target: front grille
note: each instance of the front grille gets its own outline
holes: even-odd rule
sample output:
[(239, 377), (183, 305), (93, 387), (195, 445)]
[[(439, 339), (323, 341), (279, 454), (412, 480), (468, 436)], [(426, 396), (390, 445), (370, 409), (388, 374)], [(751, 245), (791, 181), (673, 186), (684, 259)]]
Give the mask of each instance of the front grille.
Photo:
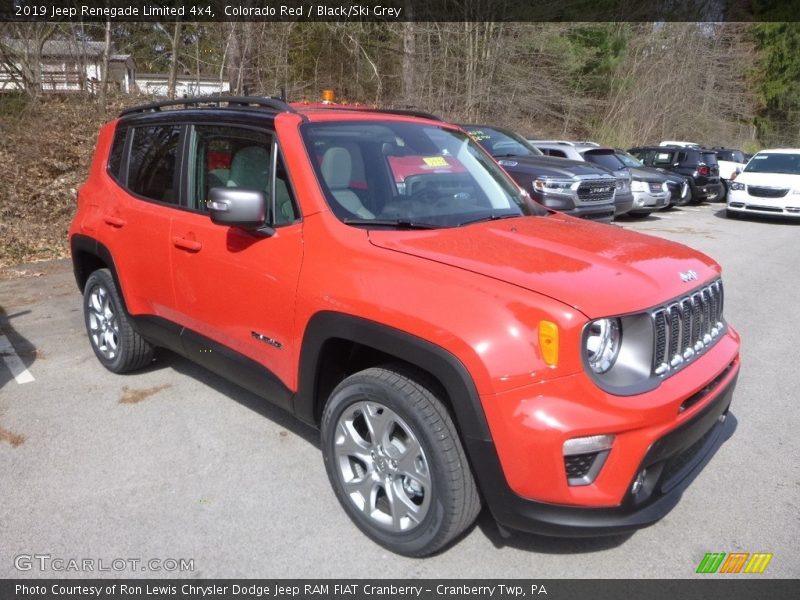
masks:
[(789, 189), (783, 188), (776, 188), (764, 187), (748, 185), (747, 188), (748, 194), (755, 197), (774, 198), (779, 198), (783, 197), (788, 193)]
[(662, 185), (661, 183), (653, 182), (649, 182), (649, 189), (651, 193), (658, 193), (662, 191)]
[(662, 376), (692, 360), (717, 340), (725, 327), (722, 320), (724, 292), (721, 280), (716, 280), (707, 286), (652, 312), (655, 332), (653, 369), (656, 374)]
[(602, 181), (585, 181), (580, 183), (577, 191), (578, 199), (583, 202), (602, 202), (611, 200), (614, 194), (615, 186), (614, 182)]
[(764, 212), (783, 213), (783, 209), (779, 207), (764, 206), (754, 205), (747, 205), (746, 208), (748, 210), (755, 210)]

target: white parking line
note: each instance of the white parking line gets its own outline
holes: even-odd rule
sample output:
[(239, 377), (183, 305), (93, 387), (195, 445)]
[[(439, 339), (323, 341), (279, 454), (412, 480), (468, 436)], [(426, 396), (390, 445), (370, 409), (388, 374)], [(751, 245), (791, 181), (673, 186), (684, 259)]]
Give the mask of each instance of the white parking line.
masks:
[(30, 383), (36, 380), (33, 376), (24, 365), (24, 364), (17, 354), (13, 346), (6, 336), (0, 333), (0, 356), (14, 377), (18, 384)]

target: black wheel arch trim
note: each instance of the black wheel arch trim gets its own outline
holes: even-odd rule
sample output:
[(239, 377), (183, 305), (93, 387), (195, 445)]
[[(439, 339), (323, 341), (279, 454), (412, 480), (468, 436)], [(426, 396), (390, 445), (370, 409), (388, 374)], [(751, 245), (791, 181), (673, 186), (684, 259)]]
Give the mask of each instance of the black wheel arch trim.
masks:
[(88, 254), (97, 258), (104, 263), (110, 272), (124, 306), (122, 307), (127, 311), (127, 306), (124, 293), (123, 288), (118, 277), (116, 266), (112, 255), (108, 248), (102, 243), (91, 237), (79, 234), (74, 234), (70, 240), (70, 245), (74, 276), (79, 290), (83, 293), (86, 282), (91, 274), (91, 271), (84, 270), (84, 266), (78, 258), (80, 253)]
[(294, 399), (294, 413), (302, 420), (317, 427), (317, 393), (321, 351), (325, 343), (331, 340), (340, 339), (367, 346), (397, 358), (429, 373), (445, 388), (453, 408), (455, 421), (462, 437), (488, 441), (492, 439), (477, 389), (467, 369), (457, 357), (440, 346), (406, 332), (363, 318), (330, 311), (324, 311), (314, 314), (307, 324), (300, 352), (298, 391)]

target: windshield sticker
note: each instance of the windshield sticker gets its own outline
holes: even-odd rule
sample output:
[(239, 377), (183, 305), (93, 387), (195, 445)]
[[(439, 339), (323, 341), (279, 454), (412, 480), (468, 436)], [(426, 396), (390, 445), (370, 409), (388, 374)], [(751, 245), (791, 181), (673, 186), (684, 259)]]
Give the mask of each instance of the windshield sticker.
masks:
[(754, 160), (763, 160), (768, 158), (768, 155), (759, 155), (754, 157)]
[(480, 130), (468, 132), (475, 141), (481, 142), (490, 139), (491, 136)]
[(425, 164), (431, 167), (447, 167), (450, 165), (445, 158), (441, 156), (436, 156), (432, 157), (422, 157)]

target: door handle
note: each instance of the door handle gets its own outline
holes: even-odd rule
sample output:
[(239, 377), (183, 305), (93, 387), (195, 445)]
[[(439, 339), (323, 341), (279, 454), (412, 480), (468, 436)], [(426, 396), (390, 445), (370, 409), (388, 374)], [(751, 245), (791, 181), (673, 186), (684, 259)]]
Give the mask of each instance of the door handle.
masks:
[(198, 241), (192, 240), (187, 239), (176, 235), (173, 239), (173, 244), (178, 248), (192, 252), (199, 252), (202, 248), (202, 243)]
[(112, 227), (119, 228), (123, 227), (126, 223), (126, 221), (118, 217), (108, 215), (104, 217), (104, 222)]

